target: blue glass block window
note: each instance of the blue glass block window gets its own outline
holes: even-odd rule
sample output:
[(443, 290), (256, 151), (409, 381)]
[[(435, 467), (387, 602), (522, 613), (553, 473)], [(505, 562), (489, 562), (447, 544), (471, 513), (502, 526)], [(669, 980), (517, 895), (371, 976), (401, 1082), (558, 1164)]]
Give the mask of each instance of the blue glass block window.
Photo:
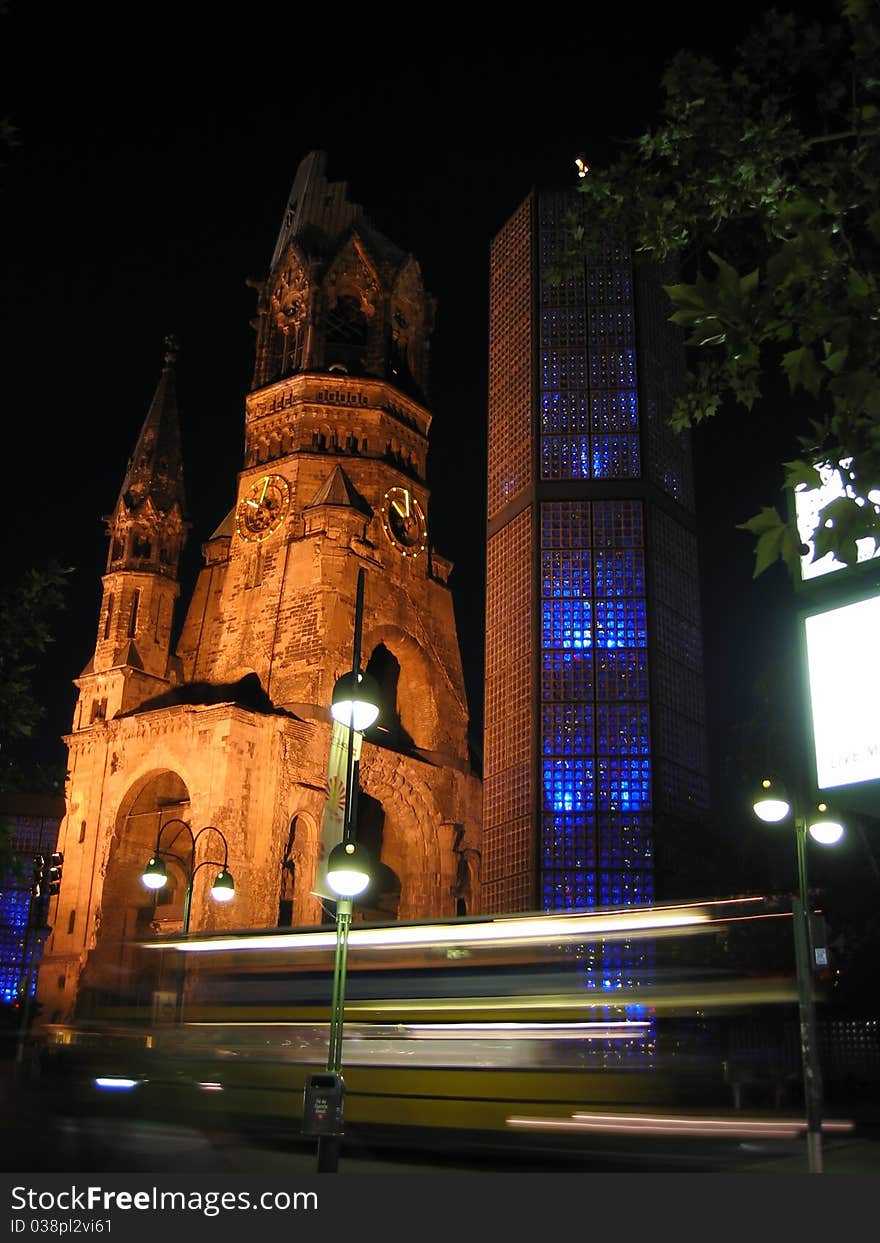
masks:
[(587, 301), (591, 305), (632, 305), (632, 285), (630, 272), (627, 267), (606, 267), (592, 266), (587, 269), (586, 280)]
[(547, 389), (569, 388), (582, 389), (586, 387), (586, 356), (584, 351), (580, 350), (573, 351), (546, 349), (541, 354), (542, 370), (542, 388)]
[(623, 344), (634, 340), (634, 321), (631, 307), (622, 305), (596, 306), (591, 308), (589, 319), (589, 330), (591, 339), (603, 338)]
[(645, 650), (607, 649), (600, 649), (596, 657), (595, 680), (596, 698), (600, 700), (628, 700), (637, 699), (648, 700), (648, 688), (647, 659)]
[(635, 388), (622, 388), (602, 391), (596, 389), (590, 393), (590, 422), (591, 430), (597, 433), (637, 433), (639, 426), (639, 416), (637, 392)]
[(649, 812), (614, 812), (603, 810), (599, 815), (597, 824), (598, 848), (601, 856), (609, 866), (616, 860), (616, 865), (629, 869), (650, 868), (653, 858), (652, 832)]
[(618, 548), (643, 546), (643, 528), (641, 503), (637, 501), (618, 500), (620, 501), (596, 501), (593, 505), (593, 542), (597, 545)]
[(563, 702), (573, 700), (592, 700), (594, 685), (594, 671), (592, 655), (586, 651), (564, 651), (544, 650), (542, 654), (542, 698), (547, 701)]
[(588, 550), (577, 549), (546, 552), (542, 552), (542, 593), (544, 597), (582, 597), (591, 595), (591, 555)]
[[(0, 1000), (10, 1004), (16, 1000), (25, 969), (24, 956), (31, 899), (28, 890), (4, 888), (0, 905)], [(35, 977), (32, 982), (32, 994), (36, 986)]]
[(544, 647), (570, 649), (588, 648), (592, 646), (591, 613), (591, 605), (589, 600), (544, 600), (542, 606), (542, 643)]
[(592, 810), (594, 805), (594, 768), (592, 759), (574, 758), (544, 758), (542, 762), (544, 810), (566, 812)]
[(596, 549), (594, 556), (594, 591), (596, 596), (610, 598), (622, 596), (644, 596), (645, 592), (644, 559), (640, 551), (632, 549), (603, 549)]
[(590, 509), (588, 505), (580, 502), (556, 502), (542, 505), (542, 521), (541, 540), (543, 548), (559, 548), (572, 549), (589, 547), (591, 542), (590, 533)]
[(593, 709), (591, 704), (544, 704), (542, 710), (542, 728), (543, 750), (545, 755), (592, 755), (594, 751)]
[(622, 648), (644, 648), (647, 643), (645, 604), (644, 599), (627, 599), (596, 600), (595, 639), (596, 647), (613, 649)]
[(543, 874), (543, 909), (552, 910), (581, 909), (597, 905), (597, 878), (595, 872), (578, 872), (574, 871), (562, 872), (554, 870)]
[(593, 815), (585, 813), (558, 813), (544, 813), (542, 823), (542, 855), (544, 868), (591, 868), (596, 866), (595, 827)]
[(582, 309), (576, 305), (550, 305), (541, 310), (541, 334), (542, 344), (546, 347), (565, 345), (582, 346), (586, 343), (586, 328)]
[(632, 347), (620, 348), (605, 339), (596, 341), (589, 355), (589, 368), (590, 388), (595, 389), (633, 387), (636, 383), (636, 370), (635, 351)]
[(588, 402), (585, 392), (555, 391), (542, 392), (542, 434), (577, 433), (586, 434), (589, 429)]
[(598, 803), (600, 808), (615, 811), (647, 811), (651, 805), (650, 758), (610, 757), (597, 760), (598, 778)]
[(638, 478), (641, 472), (640, 446), (638, 437), (633, 435), (608, 436), (604, 435), (595, 435), (592, 442), (592, 472), (595, 478)]
[(622, 701), (599, 702), (596, 708), (596, 752), (601, 755), (614, 755), (647, 756), (650, 752), (649, 712), (647, 704)]
[(588, 436), (572, 437), (544, 436), (540, 447), (542, 451), (541, 476), (545, 479), (577, 479), (590, 477), (590, 448)]

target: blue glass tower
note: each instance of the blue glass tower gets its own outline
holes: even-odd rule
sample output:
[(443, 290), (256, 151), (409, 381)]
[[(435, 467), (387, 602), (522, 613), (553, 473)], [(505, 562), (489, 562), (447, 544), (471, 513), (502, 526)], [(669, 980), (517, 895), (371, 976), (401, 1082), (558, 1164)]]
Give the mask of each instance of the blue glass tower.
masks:
[(668, 428), (668, 417), (684, 374), (682, 338), (668, 322), (661, 289), (664, 273), (635, 269), (625, 248), (612, 240), (561, 285), (543, 275), (567, 237), (567, 217), (581, 205), (576, 191), (533, 191), (494, 239), (491, 257), (487, 588), (484, 768), (483, 905), (488, 912), (649, 904), (654, 900), (653, 861), (655, 826), (698, 815), (708, 803), (698, 577), (689, 441)]

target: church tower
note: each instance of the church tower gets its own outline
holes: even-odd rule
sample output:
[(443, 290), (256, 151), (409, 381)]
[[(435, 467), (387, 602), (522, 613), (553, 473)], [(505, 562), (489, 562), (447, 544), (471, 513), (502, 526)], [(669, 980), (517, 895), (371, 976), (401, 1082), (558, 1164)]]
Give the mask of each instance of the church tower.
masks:
[[(181, 928), (188, 869), (168, 859), (169, 882), (158, 905), (139, 878), (165, 824), (180, 821), (163, 841), (176, 854), (205, 826), (215, 826), (226, 840), (236, 899), (221, 908), (207, 898), (207, 866), (192, 883), (191, 930), (316, 923), (323, 915), (315, 890), (331, 733), (329, 705), (335, 680), (351, 667), (357, 572), (365, 573), (361, 660), (383, 689), (380, 718), (363, 739), (357, 833), (379, 863), (378, 876), (359, 913), (365, 919), (442, 917), (478, 910), (481, 789), (469, 759), (465, 692), (448, 577), (453, 567), (431, 547), (426, 463), (431, 415), (426, 404), (430, 337), (435, 309), (416, 261), (376, 231), (343, 184), (327, 181), (323, 153), (307, 155), (297, 172), (267, 278), (257, 284), (255, 377), (246, 399), (244, 464), (230, 488), (232, 507), (203, 545), (204, 559), (173, 656), (169, 640), (178, 559), (187, 527), (170, 356), (110, 521), (110, 554), (94, 659), (79, 681), (80, 700), (71, 735), (66, 817), (59, 838), (66, 862), (38, 991), (46, 1020), (66, 1018), (87, 996), (114, 987), (129, 937)], [(190, 863), (216, 858), (217, 834), (205, 833)]]
[(179, 423), (173, 372), (176, 355), (175, 341), (168, 337), (165, 344), (164, 367), (113, 512), (105, 519), (109, 536), (108, 559), (94, 655), (76, 683), (80, 691), (74, 727), (128, 711), (169, 687), (175, 666), (171, 652), (173, 608), (179, 593), (178, 569), (187, 529)]

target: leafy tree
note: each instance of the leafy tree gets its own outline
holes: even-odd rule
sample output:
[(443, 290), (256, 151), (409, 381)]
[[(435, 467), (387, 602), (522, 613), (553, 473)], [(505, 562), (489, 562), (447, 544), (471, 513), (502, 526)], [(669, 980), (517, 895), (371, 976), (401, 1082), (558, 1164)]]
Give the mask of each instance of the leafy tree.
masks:
[[(819, 466), (837, 472), (840, 495), (823, 508), (813, 542), (816, 559), (830, 551), (848, 565), (856, 562), (858, 539), (880, 540), (880, 40), (877, 0), (838, 0), (828, 19), (808, 20), (771, 10), (734, 53), (729, 68), (682, 50), (662, 77), (663, 102), (658, 126), (626, 145), (604, 171), (580, 164), (584, 211), (570, 218), (570, 243), (554, 271), (558, 279), (572, 259), (591, 254), (592, 240), (605, 228), (625, 233), (638, 260), (676, 264), (681, 282), (666, 285), (671, 319), (686, 330), (693, 366), (672, 420), (676, 428), (692, 427), (732, 405), (749, 410), (783, 378), (798, 420), (798, 449), (784, 465), (784, 488), (819, 484)], [(755, 576), (781, 558), (793, 573), (803, 548), (794, 522), (769, 505), (741, 525), (756, 536)]]
[[(35, 727), (44, 715), (44, 708), (34, 697), (30, 678), (35, 668), (34, 657), (44, 652), (53, 639), (52, 630), (57, 614), (65, 605), (64, 593), (71, 570), (51, 560), (45, 568), (29, 570), (17, 585), (0, 590), (0, 794), (28, 787), (36, 793), (35, 780), (40, 781), (40, 774), (25, 774), (10, 752), (10, 745), (32, 737)], [(15, 863), (11, 845), (11, 821), (0, 819), (0, 878)]]

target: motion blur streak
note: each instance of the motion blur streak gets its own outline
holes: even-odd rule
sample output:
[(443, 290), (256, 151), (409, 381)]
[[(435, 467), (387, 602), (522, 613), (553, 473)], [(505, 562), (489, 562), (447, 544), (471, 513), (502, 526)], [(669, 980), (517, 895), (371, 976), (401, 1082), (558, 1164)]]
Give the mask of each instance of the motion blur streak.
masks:
[(464, 1023), (429, 1023), (414, 1025), (402, 1025), (399, 1034), (417, 1039), (458, 1039), (467, 1034), (477, 1040), (503, 1035), (511, 1039), (540, 1039), (545, 1040), (568, 1039), (630, 1039), (644, 1034), (651, 1025), (646, 1021), (606, 1022), (594, 1022), (546, 1024), (506, 1022)]
[[(581, 940), (616, 933), (658, 932), (668, 929), (680, 929), (708, 923), (713, 917), (700, 907), (636, 910), (631, 913), (553, 916), (545, 915), (538, 918), (514, 918), (481, 922), (443, 923), (369, 928), (352, 928), (349, 937), (350, 946), (461, 946), (491, 943), (501, 945), (544, 943), (551, 937), (561, 940)], [(146, 948), (172, 948), (191, 953), (219, 952), (256, 950), (266, 952), (268, 938), (264, 933), (252, 936), (241, 934), (234, 937), (203, 938), (196, 941), (143, 942)], [(271, 949), (324, 948), (335, 945), (335, 932), (298, 932), (271, 935)]]
[[(806, 1121), (796, 1119), (765, 1119), (743, 1118), (732, 1119), (712, 1118), (665, 1117), (640, 1115), (606, 1115), (577, 1113), (570, 1118), (537, 1118), (510, 1116), (506, 1122), (513, 1127), (529, 1127), (547, 1130), (588, 1131), (629, 1134), (638, 1133), (661, 1136), (795, 1139), (803, 1136), (806, 1130)], [(849, 1133), (855, 1128), (851, 1120), (823, 1122), (823, 1131), (834, 1133)]]

